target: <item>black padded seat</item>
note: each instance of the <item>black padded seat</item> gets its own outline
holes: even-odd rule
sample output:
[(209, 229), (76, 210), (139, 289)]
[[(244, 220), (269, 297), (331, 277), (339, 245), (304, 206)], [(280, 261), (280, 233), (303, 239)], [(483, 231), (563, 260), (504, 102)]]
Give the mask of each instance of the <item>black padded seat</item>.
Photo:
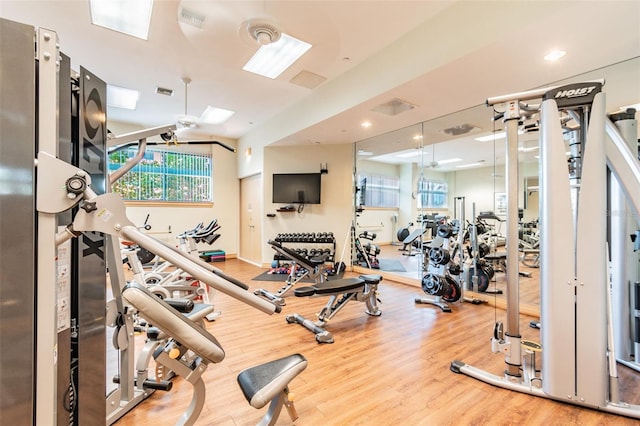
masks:
[(300, 288), (294, 290), (295, 296), (300, 297), (315, 295), (343, 293), (362, 288), (366, 282), (358, 278), (346, 278), (344, 279), (326, 281), (317, 285), (300, 287)]
[(305, 297), (314, 295), (316, 292), (314, 287), (310, 286), (303, 286), (295, 289), (294, 290), (294, 295), (297, 297)]
[(381, 280), (382, 282), (382, 276), (380, 275), (371, 274), (368, 274), (364, 275), (360, 275), (359, 278), (366, 282), (364, 283), (371, 284), (378, 284)]
[(245, 397), (251, 406), (259, 409), (266, 405), (284, 389), (286, 388), (290, 381), (294, 378), (307, 367), (307, 361), (305, 357), (300, 354), (295, 354), (246, 369), (239, 374), (237, 378), (238, 383)]

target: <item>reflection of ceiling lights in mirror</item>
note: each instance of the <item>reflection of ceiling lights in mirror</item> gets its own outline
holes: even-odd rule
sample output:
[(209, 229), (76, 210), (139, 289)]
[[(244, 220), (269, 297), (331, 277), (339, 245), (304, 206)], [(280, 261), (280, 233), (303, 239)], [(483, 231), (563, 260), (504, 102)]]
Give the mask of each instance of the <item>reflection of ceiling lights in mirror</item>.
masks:
[(462, 161), (462, 159), (460, 158), (451, 158), (449, 159), (441, 160), (437, 161), (437, 164), (440, 165), (449, 164)]
[(539, 149), (539, 147), (537, 146), (534, 146), (530, 147), (520, 147), (519, 146), (518, 151), (523, 152), (529, 152), (534, 151)]
[(480, 130), (480, 128), (470, 124), (464, 124), (455, 126), (441, 130), (441, 132), (451, 136), (458, 136), (466, 134), (471, 132)]
[(466, 168), (475, 167), (483, 165), (484, 161), (478, 161), (480, 162), (475, 162), (461, 165), (455, 166), (458, 168)]
[(400, 153), (395, 155), (395, 157), (404, 158), (409, 158), (418, 156), (422, 154), (422, 151), (418, 149), (414, 149), (416, 150), (412, 150)]
[[(498, 132), (490, 134), (485, 136), (474, 138), (477, 141), (484, 142), (496, 140), (505, 138), (506, 136), (506, 132), (502, 131), (503, 132)], [(520, 130), (518, 132), (519, 136), (520, 135), (524, 134), (524, 131)]]
[(373, 154), (373, 152), (369, 151), (359, 150), (358, 153), (359, 156), (372, 156)]
[(418, 134), (418, 135), (413, 136), (413, 138), (411, 139), (415, 140), (419, 140), (423, 139), (423, 136)]

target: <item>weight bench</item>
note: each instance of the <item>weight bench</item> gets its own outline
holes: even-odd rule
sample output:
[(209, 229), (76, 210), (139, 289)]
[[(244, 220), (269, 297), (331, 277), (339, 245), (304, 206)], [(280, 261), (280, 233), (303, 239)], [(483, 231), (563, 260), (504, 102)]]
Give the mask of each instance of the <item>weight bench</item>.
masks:
[(419, 250), (414, 250), (414, 245), (417, 239), (422, 237), (426, 232), (429, 228), (422, 229), (418, 228), (413, 230), (402, 242), (404, 247), (398, 250), (405, 252), (407, 251), (407, 246), (409, 246), (409, 253), (403, 253), (404, 255), (409, 256), (414, 256), (419, 253), (421, 253), (421, 249)]
[[(122, 295), (138, 312), (144, 318), (168, 337), (165, 344), (157, 348), (153, 354), (156, 363), (182, 377), (193, 386), (193, 395), (190, 404), (176, 424), (181, 425), (194, 425), (204, 405), (206, 390), (202, 376), (209, 363), (219, 363), (224, 359), (225, 353), (218, 341), (204, 328), (197, 325), (138, 283), (131, 282), (124, 287)], [(270, 399), (272, 407), (259, 424), (274, 424), (280, 411), (282, 404), (287, 404), (291, 416), (295, 415), (292, 401), (284, 402), (282, 395), (288, 395), (288, 383), (306, 368), (307, 361), (301, 354), (295, 354), (281, 359), (256, 366), (242, 372), (237, 378), (240, 386), (251, 405), (256, 408), (262, 408)]]
[(294, 296), (299, 297), (312, 297), (329, 296), (329, 300), (317, 315), (318, 320), (314, 322), (296, 313), (288, 315), (285, 320), (289, 323), (297, 323), (315, 334), (316, 342), (321, 343), (334, 343), (333, 334), (323, 328), (351, 299), (366, 303), (365, 313), (372, 316), (380, 316), (381, 312), (378, 307), (377, 288), (382, 279), (381, 275), (362, 275), (358, 278), (349, 278), (327, 281), (313, 285), (300, 287), (294, 290)]
[[(291, 270), (284, 284), (276, 293), (272, 293), (265, 289), (258, 289), (254, 291), (254, 294), (261, 296), (280, 306), (285, 306), (284, 296), (288, 292), (299, 282), (304, 278), (308, 277), (315, 280), (316, 284), (324, 283), (324, 274), (320, 267), (326, 262), (327, 255), (318, 256), (309, 259), (289, 248), (285, 247), (278, 241), (269, 240), (268, 242), (275, 251), (287, 258), (291, 260), (292, 264)], [(302, 273), (298, 275), (298, 267), (305, 269)]]

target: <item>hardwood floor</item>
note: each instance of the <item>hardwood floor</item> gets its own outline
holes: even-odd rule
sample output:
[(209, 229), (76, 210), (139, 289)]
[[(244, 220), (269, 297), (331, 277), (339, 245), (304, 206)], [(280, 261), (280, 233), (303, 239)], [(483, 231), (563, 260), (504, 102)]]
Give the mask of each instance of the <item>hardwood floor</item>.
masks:
[[(335, 344), (317, 344), (312, 333), (298, 325), (285, 323), (285, 314), (296, 312), (310, 318), (326, 303), (326, 298), (296, 298), (291, 294), (282, 313), (268, 316), (220, 293), (216, 294), (215, 303), (223, 315), (206, 327), (225, 348), (226, 357), (220, 364), (211, 364), (204, 374), (207, 388), (207, 400), (197, 425), (254, 425), (266, 413), (266, 407), (258, 411), (249, 406), (236, 383), (236, 377), (241, 370), (292, 353), (301, 353), (309, 360), (308, 368), (291, 382), (290, 389), (296, 394), (297, 425), (505, 425), (516, 424), (539, 425), (635, 425), (639, 421), (498, 388), (449, 370), (450, 361), (458, 360), (499, 375), (505, 368), (503, 355), (490, 353), (490, 339), (495, 321), (506, 321), (505, 311), (485, 305), (453, 304), (451, 313), (445, 313), (430, 305), (416, 305), (413, 298), (425, 296), (418, 288), (384, 279), (380, 286), (381, 317), (371, 317), (364, 313), (365, 304), (352, 301), (330, 321), (327, 327), (334, 335)], [(118, 426), (170, 425), (175, 423), (191, 399), (190, 385), (178, 378), (170, 392), (157, 392), (118, 422)], [(254, 288), (260, 287), (275, 290), (282, 284), (276, 282), (252, 281), (264, 270), (235, 259), (214, 265)], [(640, 379), (622, 367), (622, 398), (627, 402), (640, 404)], [(527, 326), (532, 317), (522, 316), (520, 321), (522, 338), (539, 341), (539, 331)], [(277, 424), (284, 425), (293, 424), (284, 409)]]

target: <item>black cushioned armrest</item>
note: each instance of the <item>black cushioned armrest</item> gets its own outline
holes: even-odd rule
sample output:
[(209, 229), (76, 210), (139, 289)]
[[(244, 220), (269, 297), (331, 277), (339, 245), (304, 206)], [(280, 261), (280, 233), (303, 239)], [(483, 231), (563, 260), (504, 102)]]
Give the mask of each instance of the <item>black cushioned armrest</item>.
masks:
[(305, 357), (300, 354), (295, 354), (246, 369), (239, 374), (237, 378), (238, 383), (247, 401), (255, 408), (262, 408), (289, 384), (290, 381), (306, 368), (307, 364)]

